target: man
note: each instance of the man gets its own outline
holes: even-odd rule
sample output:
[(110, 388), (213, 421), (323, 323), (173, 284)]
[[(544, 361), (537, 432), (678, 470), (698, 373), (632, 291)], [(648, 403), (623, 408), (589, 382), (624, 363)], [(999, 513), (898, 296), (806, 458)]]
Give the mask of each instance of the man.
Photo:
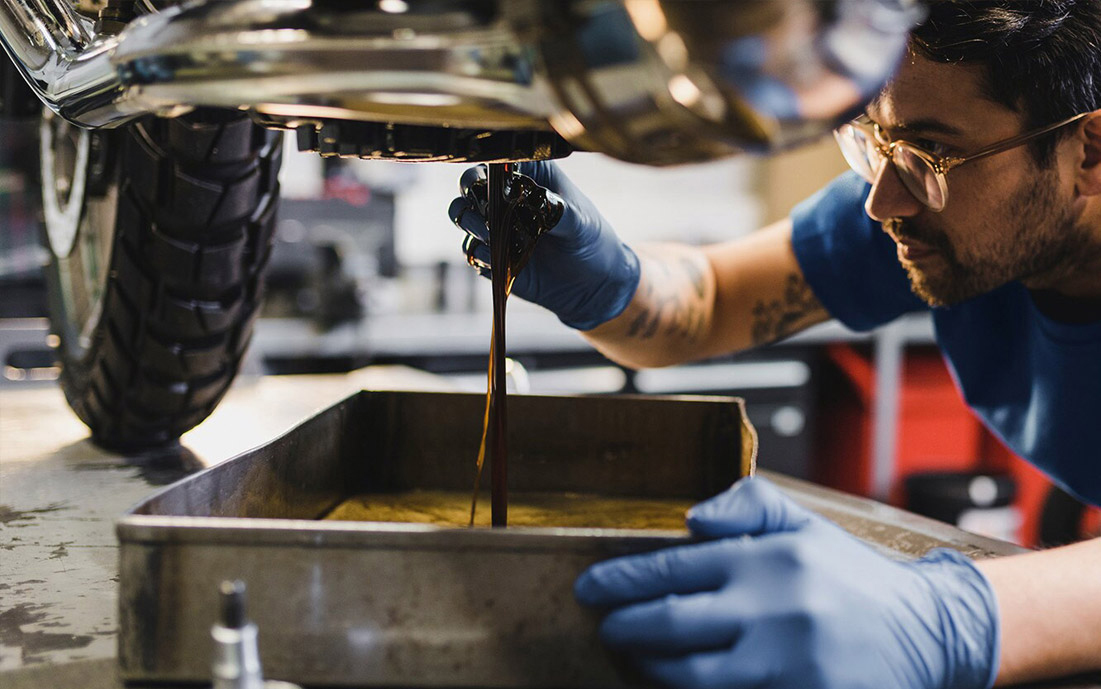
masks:
[[(521, 169), (564, 199), (567, 213), (541, 243), (513, 292), (548, 307), (611, 358), (632, 366), (660, 366), (760, 345), (833, 317), (858, 330), (874, 327), (907, 312), (931, 307), (939, 343), (968, 402), (999, 437), (1079, 497), (1101, 505), (1101, 2), (1097, 0), (957, 0), (936, 3), (895, 76), (859, 120), (837, 131), (844, 152), (854, 170), (796, 208), (790, 218), (738, 242), (702, 248), (669, 245), (632, 250), (621, 243), (590, 202), (551, 164), (526, 165)], [(1101, 540), (977, 564), (951, 551), (937, 551), (914, 563), (898, 563), (876, 554), (822, 518), (802, 510), (762, 479), (749, 479), (690, 511), (687, 525), (704, 543), (597, 564), (576, 582), (578, 600), (606, 611), (601, 637), (664, 685), (696, 687), (982, 687), (1101, 668)], [(472, 208), (470, 171), (450, 214), (469, 233), (485, 238), (485, 220)], [(489, 261), (484, 245), (468, 244), (476, 259)]]

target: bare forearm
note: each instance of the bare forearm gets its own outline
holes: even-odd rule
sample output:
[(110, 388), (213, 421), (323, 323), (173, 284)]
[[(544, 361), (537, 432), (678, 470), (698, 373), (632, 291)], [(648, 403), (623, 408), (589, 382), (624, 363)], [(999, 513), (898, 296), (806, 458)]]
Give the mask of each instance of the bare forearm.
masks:
[(619, 317), (583, 334), (594, 346), (608, 357), (625, 365), (641, 368), (667, 365), (699, 357), (700, 347), (711, 326), (715, 294), (715, 275), (702, 250), (685, 245), (662, 244), (640, 246), (637, 251), (641, 267), (640, 283), (634, 297), (626, 309)]
[(738, 351), (775, 341), (829, 318), (826, 312), (805, 281), (791, 245), (791, 222), (783, 221), (746, 237), (732, 242), (700, 248), (677, 245), (655, 245), (639, 250), (642, 271), (638, 290), (622, 315), (584, 334), (601, 351), (618, 362), (635, 367), (661, 366)]
[(999, 605), (1002, 645), (997, 685), (1011, 684), (1101, 669), (1101, 538), (1070, 546), (1036, 553), (980, 562), (979, 566), (993, 586)]

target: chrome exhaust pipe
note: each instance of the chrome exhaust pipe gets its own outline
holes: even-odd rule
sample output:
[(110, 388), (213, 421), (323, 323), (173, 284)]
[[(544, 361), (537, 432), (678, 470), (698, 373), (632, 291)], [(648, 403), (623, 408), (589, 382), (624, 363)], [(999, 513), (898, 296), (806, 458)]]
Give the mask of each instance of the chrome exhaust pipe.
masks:
[(101, 127), (120, 123), (143, 112), (141, 106), (130, 111), (124, 103), (126, 90), (110, 58), (117, 44), (117, 37), (96, 37), (92, 21), (79, 14), (67, 0), (6, 0), (0, 6), (0, 41), (29, 85), (46, 106), (70, 122), (84, 127)]

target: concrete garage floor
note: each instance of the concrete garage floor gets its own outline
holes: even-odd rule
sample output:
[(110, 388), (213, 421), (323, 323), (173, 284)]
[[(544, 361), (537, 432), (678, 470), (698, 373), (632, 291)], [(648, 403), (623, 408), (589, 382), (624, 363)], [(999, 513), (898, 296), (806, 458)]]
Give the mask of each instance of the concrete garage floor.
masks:
[(0, 685), (7, 689), (18, 687), (119, 687), (115, 669), (117, 625), (117, 545), (113, 520), (148, 494), (194, 471), (215, 464), (281, 434), (312, 413), (360, 389), (448, 389), (437, 377), (402, 367), (372, 367), (347, 375), (240, 378), (209, 420), (184, 436), (180, 446), (129, 458), (100, 449), (89, 441), (87, 428), (71, 413), (56, 385), (0, 388)]

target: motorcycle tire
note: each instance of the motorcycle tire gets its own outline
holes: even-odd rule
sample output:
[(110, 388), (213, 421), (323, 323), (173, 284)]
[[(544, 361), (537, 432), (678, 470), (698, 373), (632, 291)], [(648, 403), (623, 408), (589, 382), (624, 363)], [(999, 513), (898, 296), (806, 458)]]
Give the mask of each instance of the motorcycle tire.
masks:
[[(73, 411), (90, 428), (95, 443), (114, 450), (133, 451), (171, 443), (211, 414), (238, 372), (262, 299), (264, 269), (270, 254), (278, 196), (282, 136), (258, 126), (238, 111), (199, 110), (174, 119), (146, 118), (110, 132), (70, 130), (58, 118), (44, 117), (42, 135), (44, 209), (51, 262), (47, 270), (53, 338), (61, 368), (60, 385)], [(64, 140), (88, 138), (88, 143), (66, 146)], [(69, 226), (57, 219), (59, 209), (68, 213)]]

